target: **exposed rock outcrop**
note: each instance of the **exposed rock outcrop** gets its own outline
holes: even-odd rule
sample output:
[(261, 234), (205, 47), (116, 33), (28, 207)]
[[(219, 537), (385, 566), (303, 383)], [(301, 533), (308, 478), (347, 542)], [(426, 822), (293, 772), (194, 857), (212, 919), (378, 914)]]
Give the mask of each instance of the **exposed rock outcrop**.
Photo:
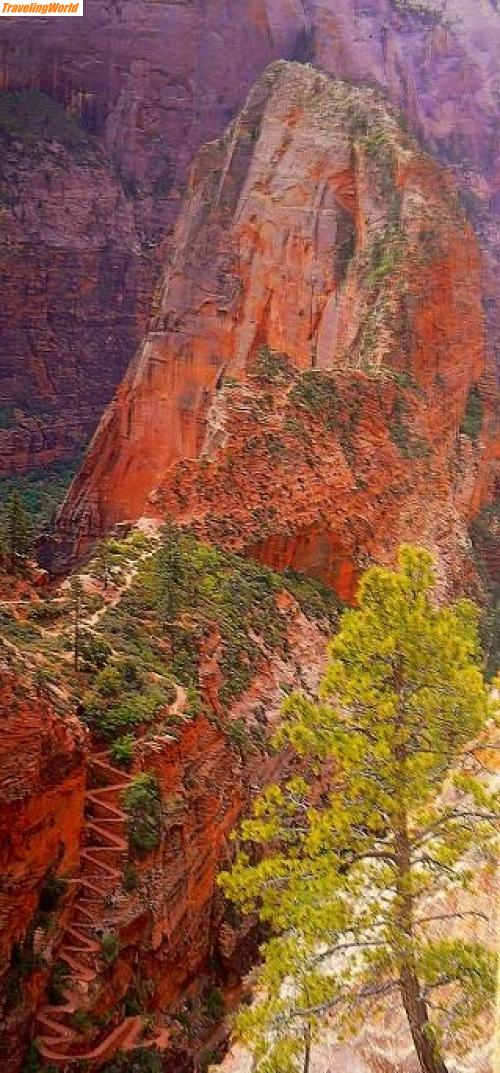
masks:
[[(145, 330), (145, 319), (158, 274), (154, 247), (169, 235), (178, 212), (194, 152), (208, 138), (218, 135), (239, 107), (255, 77), (275, 56), (294, 56), (305, 22), (301, 0), (262, 0), (156, 3), (145, 0), (87, 0), (84, 18), (72, 20), (6, 19), (0, 30), (0, 139), (2, 159), (0, 198), (2, 321), (0, 328), (0, 474), (29, 470), (77, 453), (89, 439), (102, 412), (121, 379)], [(57, 143), (57, 124), (67, 133), (66, 115), (74, 118), (88, 153)], [(51, 113), (50, 142), (44, 145), (44, 124), (37, 125), (40, 111)], [(19, 108), (18, 91), (25, 91)]]
[[(5, 585), (2, 606), (6, 668), (1, 697), (7, 709), (0, 784), (0, 829), (2, 833), (0, 1008), (3, 1014), (2, 1056), (4, 1073), (19, 1073), (30, 1036), (42, 1058), (57, 1068), (77, 1068), (81, 1059), (98, 1067), (120, 1050), (156, 1045), (176, 1070), (213, 1035), (224, 1006), (221, 994), (215, 1008), (204, 1008), (205, 989), (237, 986), (255, 948), (250, 926), (239, 936), (236, 920), (225, 920), (225, 901), (215, 885), (217, 872), (230, 853), (229, 834), (259, 788), (290, 768), (291, 758), (268, 750), (268, 739), (277, 722), (284, 690), (303, 687), (313, 695), (321, 672), (328, 633), (337, 614), (334, 599), (314, 586), (273, 575), (262, 566), (216, 552), (178, 534), (185, 591), (170, 623), (164, 619), (158, 539), (150, 527), (110, 544), (105, 582), (97, 558), (83, 575), (79, 627), (82, 653), (78, 671), (74, 665), (74, 614), (66, 583), (50, 597), (32, 585)], [(144, 826), (133, 839), (136, 817), (129, 793), (141, 794), (144, 777), (155, 787), (154, 840), (144, 845)], [(53, 901), (59, 875), (68, 881), (56, 912), (46, 913), (48, 894)], [(131, 692), (119, 675), (121, 666), (132, 683)], [(190, 1007), (183, 1012), (177, 1009), (190, 993)], [(160, 603), (148, 603), (148, 594), (156, 592)], [(29, 684), (28, 662), (33, 666), (33, 685)]]
[(84, 733), (76, 719), (58, 717), (46, 695), (27, 681), (26, 669), (10, 649), (3, 646), (0, 652), (0, 694), (3, 713), (0, 746), (0, 829), (2, 833), (0, 857), (0, 1007), (1, 1011), (0, 1054), (3, 1068), (8, 1072), (19, 1068), (33, 1020), (34, 1011), (46, 986), (51, 962), (71, 907), (73, 889), (69, 883), (60, 904), (54, 895), (48, 898), (57, 877), (70, 881), (78, 873), (85, 782)]
[[(499, 159), (497, 116), (500, 16), (493, 0), (432, 0), (422, 6), (406, 0), (268, 0), (152, 3), (145, 0), (87, 0), (83, 19), (41, 23), (39, 19), (4, 19), (0, 27), (0, 86), (9, 91), (31, 88), (48, 94), (95, 135), (116, 172), (114, 200), (123, 186), (137, 225), (124, 227), (111, 210), (109, 243), (100, 261), (87, 250), (83, 273), (76, 267), (82, 253), (79, 229), (66, 219), (63, 266), (61, 249), (39, 249), (37, 211), (57, 229), (59, 183), (51, 196), (40, 176), (26, 185), (21, 161), (10, 175), (21, 187), (16, 228), (23, 245), (5, 251), (4, 269), (15, 280), (14, 339), (9, 315), (1, 360), (8, 373), (2, 380), (0, 403), (8, 408), (13, 429), (2, 432), (4, 469), (23, 469), (66, 454), (86, 440), (131, 357), (158, 272), (152, 247), (160, 250), (178, 215), (193, 154), (206, 139), (217, 136), (238, 110), (252, 82), (274, 57), (307, 59), (333, 76), (382, 87), (431, 150), (454, 170), (481, 239), (488, 251), (484, 274), (492, 347), (498, 347), (499, 210), (498, 193)], [(31, 396), (34, 355), (45, 361), (53, 386), (50, 401), (37, 416), (22, 406)], [(65, 197), (80, 202), (83, 180), (100, 197), (101, 176), (95, 172), (73, 174), (69, 173)], [(75, 325), (74, 303), (95, 324), (88, 336)], [(32, 316), (33, 295), (45, 291), (46, 317)], [(141, 266), (141, 285), (133, 280), (139, 242), (147, 256)], [(103, 292), (106, 309), (91, 297), (97, 288)], [(20, 422), (12, 410), (19, 406), (26, 415)], [(69, 290), (63, 279), (67, 271), (73, 283)], [(29, 226), (23, 228), (21, 215), (28, 214)]]
[[(344, 574), (338, 590), (350, 596), (363, 555), (387, 554), (400, 539), (419, 536), (461, 561), (458, 549), (466, 541), (464, 522), (490, 489), (492, 398), (484, 388), (486, 366), (478, 249), (445, 173), (416, 146), (374, 91), (358, 91), (300, 65), (279, 63), (270, 68), (253, 89), (242, 112), (223, 139), (204, 148), (195, 163), (188, 200), (175, 231), (175, 251), (167, 271), (152, 328), (99, 429), (58, 521), (62, 541), (76, 539), (77, 550), (119, 521), (154, 512), (199, 522), (209, 511), (221, 522), (205, 529), (215, 539), (251, 549), (276, 566), (295, 565), (334, 581), (336, 570)], [(264, 412), (253, 375), (282, 384)], [(233, 414), (221, 386), (236, 379), (248, 385)], [(297, 432), (297, 415), (287, 405), (295, 399), (309, 420), (311, 440)], [(199, 459), (191, 484), (179, 459)], [(262, 509), (275, 517), (263, 536), (257, 519)], [(295, 369), (313, 378), (296, 384), (288, 401)], [(278, 354), (286, 355), (284, 377), (280, 374)], [(470, 410), (476, 418), (461, 437)]]

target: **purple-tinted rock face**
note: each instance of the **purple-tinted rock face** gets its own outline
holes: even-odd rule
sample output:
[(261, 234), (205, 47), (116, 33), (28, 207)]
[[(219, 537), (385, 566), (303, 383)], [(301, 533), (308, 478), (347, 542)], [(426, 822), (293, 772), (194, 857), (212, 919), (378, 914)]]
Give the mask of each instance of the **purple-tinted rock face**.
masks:
[[(36, 149), (20, 123), (6, 135), (1, 121), (13, 98), (0, 95), (0, 227), (3, 234), (0, 273), (5, 282), (0, 334), (0, 406), (7, 415), (0, 428), (0, 474), (24, 470), (70, 456), (87, 440), (139, 342), (156, 277), (155, 247), (170, 233), (179, 210), (192, 157), (201, 143), (220, 133), (237, 110), (256, 77), (277, 56), (293, 56), (303, 39), (305, 17), (300, 0), (180, 0), (164, 3), (147, 0), (86, 0), (84, 19), (4, 19), (0, 29), (0, 87), (7, 92), (29, 89), (47, 94), (78, 119), (92, 139), (83, 148), (61, 127), (61, 145), (55, 116), (51, 116), (53, 137), (37, 140)], [(39, 96), (28, 108), (44, 108)]]
[(218, 135), (238, 110), (253, 81), (275, 57), (293, 57), (301, 43), (307, 21), (301, 0), (111, 0), (85, 0), (85, 14), (83, 19), (8, 19), (0, 26), (0, 84), (9, 89), (29, 86), (44, 90), (81, 118), (85, 126), (102, 140), (137, 205), (145, 238), (152, 243), (160, 240), (176, 216), (193, 154), (202, 143)]
[[(27, 87), (45, 92), (78, 118), (106, 154), (110, 211), (101, 238), (91, 219), (95, 255), (88, 256), (82, 273), (76, 270), (85, 222), (80, 211), (75, 228), (68, 219), (54, 259), (50, 226), (41, 238), (36, 218), (39, 203), (47, 220), (55, 213), (61, 189), (22, 180), (20, 201), (15, 207), (16, 167), (25, 175), (27, 162), (10, 159), (6, 198), (0, 200), (0, 227), (5, 219), (9, 240), (1, 271), (16, 276), (16, 293), (47, 292), (42, 315), (23, 321), (24, 298), (16, 312), (16, 341), (13, 349), (11, 324), (0, 325), (0, 406), (21, 402), (33, 391), (33, 368), (41, 365), (51, 392), (50, 410), (59, 414), (58, 422), (45, 411), (34, 427), (29, 415), (0, 433), (0, 448), (13, 471), (68, 453), (88, 435), (134, 352), (156, 277), (156, 266), (168, 256), (169, 238), (181, 204), (192, 157), (201, 144), (219, 134), (241, 105), (251, 84), (269, 62), (278, 57), (309, 60), (333, 76), (381, 86), (406, 113), (412, 126), (429, 148), (454, 170), (465, 194), (468, 209), (487, 250), (485, 286), (491, 321), (498, 323), (500, 248), (500, 180), (498, 102), (500, 98), (500, 16), (495, 0), (174, 0), (86, 0), (84, 19), (4, 19), (0, 27), (0, 84), (7, 92)], [(81, 165), (66, 168), (66, 202), (80, 202)], [(103, 306), (119, 295), (121, 330), (110, 330)], [(75, 332), (75, 309), (83, 290), (85, 297), (85, 324)], [(71, 401), (71, 435), (59, 425), (69, 409)], [(130, 209), (124, 226), (124, 195)], [(71, 263), (70, 284), (63, 266)], [(127, 259), (133, 267), (123, 281)]]
[(413, 129), (430, 151), (453, 170), (463, 194), (465, 207), (476, 228), (487, 254), (484, 273), (486, 305), (489, 313), (491, 343), (500, 361), (500, 9), (496, 0), (317, 0), (307, 0), (308, 13), (313, 27), (312, 54), (315, 63), (332, 76), (379, 85), (406, 115)]

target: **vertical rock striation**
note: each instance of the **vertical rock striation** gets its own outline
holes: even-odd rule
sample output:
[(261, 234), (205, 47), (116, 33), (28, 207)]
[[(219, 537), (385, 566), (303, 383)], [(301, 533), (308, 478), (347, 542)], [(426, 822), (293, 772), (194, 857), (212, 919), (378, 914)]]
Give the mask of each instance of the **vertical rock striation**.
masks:
[[(328, 411), (328, 391), (339, 396), (322, 437), (309, 451), (311, 465), (326, 466), (317, 482), (305, 470), (300, 490), (284, 475), (289, 491), (280, 488), (284, 454), (260, 440), (262, 468), (275, 483), (275, 542), (311, 515), (312, 528), (332, 533), (343, 512), (350, 532), (348, 562), (368, 551), (411, 535), (410, 502), (433, 499), (465, 520), (491, 484), (491, 400), (482, 386), (486, 366), (478, 249), (446, 175), (404, 131), (374, 90), (356, 90), (298, 64), (275, 63), (255, 85), (242, 112), (223, 138), (201, 150), (193, 170), (189, 194), (175, 232), (174, 251), (164, 279), (151, 329), (102, 423), (59, 517), (60, 538), (83, 548), (89, 540), (123, 520), (136, 520), (145, 510), (199, 520), (205, 491), (211, 488), (212, 513), (239, 520), (240, 547), (258, 547), (261, 535), (255, 519), (270, 486), (249, 470), (249, 445), (260, 421), (252, 410), (252, 374), (281, 354), (289, 365), (288, 388), (297, 372), (317, 378), (304, 402), (310, 411)], [(250, 415), (227, 420), (220, 388), (235, 379), (248, 386)], [(223, 496), (224, 474), (213, 477), (222, 458), (242, 477), (239, 496)], [(196, 493), (183, 487), (185, 469), (175, 463), (204, 456)], [(465, 416), (478, 394), (481, 420), (472, 437), (459, 435)], [(293, 430), (282, 389), (279, 404), (288, 437)], [(304, 565), (302, 557), (278, 555), (272, 565)], [(382, 525), (387, 497), (395, 505)], [(238, 442), (237, 421), (247, 434)], [(296, 478), (302, 464), (296, 447)]]

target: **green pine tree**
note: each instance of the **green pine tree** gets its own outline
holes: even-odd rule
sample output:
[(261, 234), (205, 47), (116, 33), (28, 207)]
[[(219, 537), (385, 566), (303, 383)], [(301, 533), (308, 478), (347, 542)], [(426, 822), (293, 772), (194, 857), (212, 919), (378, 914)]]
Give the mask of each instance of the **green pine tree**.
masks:
[(31, 553), (33, 542), (33, 531), (30, 517), (23, 504), (21, 497), (17, 491), (13, 489), (2, 512), (0, 519), (0, 537), (2, 553), (9, 565), (16, 568), (24, 566)]
[(182, 537), (178, 529), (171, 522), (167, 521), (161, 530), (161, 545), (156, 560), (156, 571), (160, 584), (161, 591), (160, 602), (160, 609), (163, 613), (167, 621), (172, 621), (176, 616), (182, 603), (183, 591), (183, 586), (186, 581), (185, 567), (181, 544)]
[[(397, 571), (376, 567), (367, 571), (360, 585), (358, 609), (347, 612), (332, 644), (318, 704), (296, 694), (287, 700), (278, 743), (294, 747), (310, 775), (267, 790), (256, 804), (253, 818), (242, 825), (242, 846), (232, 871), (221, 876), (225, 893), (246, 911), (257, 910), (273, 936), (265, 945), (261, 984), (255, 1006), (239, 1015), (239, 1032), (254, 1051), (257, 1073), (287, 1073), (308, 1068), (309, 1034), (317, 1035), (327, 1013), (334, 1013), (339, 1031), (348, 1032), (375, 1013), (382, 1003), (397, 996), (404, 1008), (422, 1073), (446, 1073), (444, 1055), (449, 1039), (471, 1041), (480, 1014), (495, 994), (495, 960), (483, 939), (487, 925), (480, 911), (453, 896), (470, 884), (479, 859), (493, 858), (498, 825), (498, 797), (487, 791), (473, 744), (493, 713), (481, 669), (476, 608), (465, 599), (449, 607), (437, 607), (433, 599), (435, 576), (432, 557), (421, 548), (402, 547)], [(477, 940), (460, 938), (453, 917), (477, 928)]]
[(81, 630), (82, 620), (84, 591), (82, 583), (78, 575), (71, 578), (69, 587), (70, 595), (70, 601), (73, 618), (73, 657), (74, 669), (78, 672), (80, 667), (81, 647)]

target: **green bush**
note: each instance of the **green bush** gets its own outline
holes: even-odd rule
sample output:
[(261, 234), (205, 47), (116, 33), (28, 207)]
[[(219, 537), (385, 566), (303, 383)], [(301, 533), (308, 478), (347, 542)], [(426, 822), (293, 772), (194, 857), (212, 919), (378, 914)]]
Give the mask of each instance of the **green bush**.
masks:
[(101, 637), (89, 632), (82, 632), (80, 638), (79, 650), (81, 659), (89, 670), (99, 670), (105, 667), (111, 654), (112, 650), (109, 644)]
[(80, 460), (76, 458), (72, 460), (56, 463), (43, 469), (33, 470), (25, 474), (0, 479), (0, 507), (5, 504), (13, 491), (18, 492), (37, 529), (52, 518), (63, 498), (78, 466)]
[(339, 416), (339, 406), (335, 382), (331, 376), (318, 370), (308, 370), (300, 376), (290, 393), (290, 401), (294, 406), (305, 409), (316, 415), (320, 416), (329, 430), (333, 430), (337, 427)]
[(376, 287), (394, 272), (400, 262), (403, 250), (402, 234), (396, 224), (389, 224), (383, 234), (376, 237), (369, 250), (369, 260), (367, 280), (369, 286)]
[(118, 739), (111, 745), (110, 750), (112, 756), (115, 763), (125, 768), (129, 767), (132, 761), (136, 739), (134, 735), (128, 734)]
[(288, 384), (294, 376), (289, 358), (285, 355), (273, 350), (268, 346), (264, 344), (260, 349), (257, 355), (253, 372), (254, 377), (260, 385), (273, 384)]
[(127, 893), (131, 893), (135, 891), (139, 885), (139, 877), (136, 868), (128, 861), (124, 868), (123, 881), (123, 888)]
[(87, 723), (99, 734), (106, 739), (116, 741), (117, 736), (122, 740), (141, 724), (153, 722), (162, 707), (168, 702), (170, 683), (166, 682), (164, 690), (158, 685), (153, 686), (149, 684), (147, 677), (134, 659), (125, 658), (115, 663), (109, 664), (96, 675), (93, 688), (84, 698), (83, 705), (84, 717)]
[(122, 797), (123, 806), (128, 814), (128, 830), (129, 844), (131, 852), (140, 858), (146, 856), (160, 845), (162, 829), (162, 810), (160, 789), (157, 777), (152, 773), (141, 773), (134, 778)]
[(68, 986), (70, 973), (69, 967), (64, 961), (55, 961), (52, 967), (47, 987), (47, 997), (50, 1004), (57, 1006), (62, 1004), (65, 1000), (65, 991)]
[(238, 719), (229, 723), (227, 730), (227, 734), (231, 742), (238, 750), (243, 757), (251, 749), (252, 742), (251, 737), (248, 729), (243, 719)]
[(222, 992), (217, 987), (209, 987), (203, 992), (202, 1002), (204, 1014), (212, 1021), (217, 1021), (221, 1020), (225, 1012), (225, 1004)]
[(467, 400), (465, 413), (462, 422), (460, 431), (469, 438), (475, 441), (479, 436), (482, 430), (484, 417), (484, 411), (482, 399), (477, 385), (472, 385), (469, 390)]
[(101, 941), (101, 957), (106, 967), (110, 966), (115, 962), (119, 955), (120, 949), (120, 944), (119, 937), (115, 932), (107, 931), (102, 934)]
[(7, 143), (18, 141), (37, 151), (41, 143), (55, 140), (71, 151), (89, 150), (94, 144), (90, 137), (79, 124), (76, 118), (68, 113), (53, 99), (42, 92), (30, 89), (16, 92), (8, 91), (0, 92), (0, 139)]
[(57, 1067), (52, 1064), (47, 1065), (41, 1057), (36, 1041), (31, 1041), (28, 1051), (23, 1063), (21, 1073), (57, 1073)]

